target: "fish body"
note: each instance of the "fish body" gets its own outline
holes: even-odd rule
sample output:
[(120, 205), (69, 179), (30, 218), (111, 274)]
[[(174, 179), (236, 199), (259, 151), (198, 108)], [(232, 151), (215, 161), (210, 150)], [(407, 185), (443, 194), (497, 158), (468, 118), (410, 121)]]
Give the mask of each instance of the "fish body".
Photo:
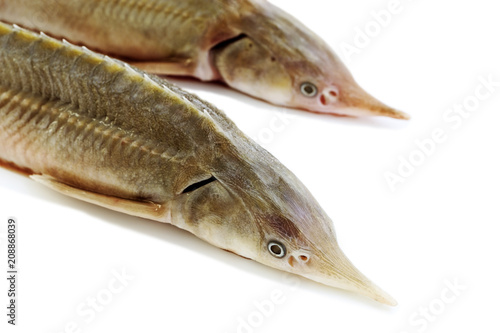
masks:
[(240, 91), (275, 104), (322, 113), (359, 116), (364, 115), (385, 116), (407, 120), (409, 115), (386, 106), (361, 89), (339, 58), (324, 41), (293, 17), (265, 0), (120, 0), (0, 0), (0, 19), (51, 34), (111, 55), (120, 57), (149, 72), (159, 74), (192, 76), (207, 81), (219, 80)]
[(384, 303), (394, 305), (394, 300), (360, 273), (348, 260), (338, 246), (331, 221), (302, 183), (274, 157), (242, 133), (220, 110), (158, 77), (152, 77), (124, 63), (79, 47), (16, 27), (0, 23), (0, 160), (23, 171), (40, 183), (69, 196), (129, 214), (175, 225), (190, 232), (216, 246), (275, 268), (294, 273), (333, 286), (355, 291)]

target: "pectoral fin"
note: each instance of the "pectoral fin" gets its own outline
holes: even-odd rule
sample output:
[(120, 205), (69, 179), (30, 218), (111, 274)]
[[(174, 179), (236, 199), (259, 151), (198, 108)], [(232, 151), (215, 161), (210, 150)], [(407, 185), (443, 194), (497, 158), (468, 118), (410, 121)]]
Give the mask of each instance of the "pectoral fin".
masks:
[(168, 209), (165, 205), (152, 203), (153, 202), (143, 202), (120, 198), (83, 190), (63, 183), (54, 178), (43, 175), (31, 175), (30, 178), (62, 194), (90, 203), (116, 211), (131, 215), (163, 222), (170, 223), (170, 213)]

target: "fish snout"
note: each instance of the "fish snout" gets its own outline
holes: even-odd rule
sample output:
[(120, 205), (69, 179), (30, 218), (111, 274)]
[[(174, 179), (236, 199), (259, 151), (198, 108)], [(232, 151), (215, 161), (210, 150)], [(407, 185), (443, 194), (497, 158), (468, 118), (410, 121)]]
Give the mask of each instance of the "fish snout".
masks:
[[(371, 281), (353, 265), (340, 249), (337, 249), (326, 256), (311, 256), (305, 261), (298, 260), (301, 267), (295, 267), (296, 271), (303, 270), (302, 275), (312, 280), (334, 287), (354, 292), (361, 295), (368, 297), (378, 302), (388, 305), (394, 306), (398, 303), (387, 293)], [(295, 255), (289, 257), (296, 259)]]
[(314, 250), (316, 249), (306, 249), (300, 248), (286, 253), (287, 266), (290, 272), (300, 275), (312, 280), (329, 286), (354, 292), (367, 297), (384, 304), (393, 306), (398, 303), (387, 293), (371, 281), (353, 265), (345, 255), (339, 248), (326, 250), (326, 252)]
[(406, 113), (393, 108), (381, 102), (368, 93), (357, 84), (354, 81), (351, 85), (347, 85), (340, 95), (339, 100), (342, 110), (342, 114), (350, 116), (380, 116), (398, 119), (407, 120), (411, 117)]
[(339, 116), (364, 117), (365, 116), (380, 116), (398, 119), (410, 119), (409, 115), (386, 105), (376, 99), (366, 92), (355, 83), (351, 83), (350, 85), (346, 84), (340, 88), (335, 85), (328, 85), (315, 94), (314, 105), (305, 108), (315, 112), (331, 114)]

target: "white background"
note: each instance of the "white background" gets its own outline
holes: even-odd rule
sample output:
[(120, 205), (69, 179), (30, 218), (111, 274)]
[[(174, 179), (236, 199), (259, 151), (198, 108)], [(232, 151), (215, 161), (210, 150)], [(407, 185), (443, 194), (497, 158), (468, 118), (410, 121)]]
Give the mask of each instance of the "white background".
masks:
[[(2, 332), (61, 332), (74, 320), (83, 332), (236, 332), (242, 321), (253, 324), (240, 332), (380, 332), (389, 333), (499, 331), (500, 291), (499, 252), (499, 193), (500, 87), (456, 128), (442, 118), (448, 109), (474, 95), (480, 76), (500, 81), (500, 60), (498, 7), (492, 0), (460, 1), (401, 0), (401, 12), (350, 59), (341, 50), (343, 43), (353, 44), (357, 28), (363, 29), (374, 19), (369, 13), (387, 8), (390, 0), (324, 1), (320, 0), (296, 1), (274, 0), (276, 4), (290, 12), (323, 37), (346, 62), (361, 86), (381, 100), (412, 115), (412, 120), (335, 118), (291, 110), (286, 113), (294, 118), (265, 146), (305, 183), (334, 221), (340, 244), (353, 263), (371, 279), (396, 298), (400, 304), (393, 308), (378, 304), (368, 299), (301, 279), (289, 281), (283, 273), (215, 248), (187, 233), (170, 226), (120, 214), (65, 197), (10, 171), (0, 170), (1, 231), (5, 232), (7, 216), (15, 216), (19, 222), (19, 325), (14, 329), (6, 324), (6, 281), (2, 278), (0, 285), (1, 322)], [(258, 137), (283, 110), (215, 84), (205, 84), (192, 80), (173, 80), (223, 109), (249, 136)], [(437, 145), (433, 153), (392, 191), (384, 177), (385, 172), (397, 172), (401, 157), (407, 159), (419, 149), (414, 141), (429, 139), (435, 129), (443, 129), (448, 140)], [(76, 311), (91, 297), (103, 295), (116, 269), (134, 277), (88, 324)], [(254, 304), (270, 301), (272, 293), (282, 293), (281, 302), (263, 316)], [(466, 288), (455, 293), (446, 289), (449, 283), (457, 283)], [(1, 239), (1, 268), (5, 271), (5, 239)], [(418, 313), (429, 308), (427, 319)]]

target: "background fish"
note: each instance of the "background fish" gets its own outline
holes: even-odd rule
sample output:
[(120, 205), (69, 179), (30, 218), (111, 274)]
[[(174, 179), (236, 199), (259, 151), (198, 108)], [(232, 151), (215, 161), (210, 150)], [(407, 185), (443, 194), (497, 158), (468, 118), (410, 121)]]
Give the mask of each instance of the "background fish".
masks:
[(88, 0), (0, 0), (0, 19), (71, 40), (108, 54), (118, 56), (152, 73), (161, 74), (192, 76), (206, 81), (219, 80), (240, 91), (275, 104), (322, 113), (357, 116), (368, 115), (407, 119), (408, 115), (383, 104), (361, 89), (341, 61), (324, 41), (293, 17), (264, 0), (146, 0)]
[(218, 247), (275, 268), (300, 275), (325, 284), (357, 292), (389, 305), (396, 305), (394, 299), (371, 282), (354, 267), (339, 248), (331, 221), (302, 183), (287, 169), (265, 150), (246, 137), (221, 111), (194, 96), (159, 78), (152, 78), (122, 63), (80, 48), (0, 23), (0, 160), (30, 175), (35, 180), (64, 194), (118, 211), (175, 225), (192, 233)]

